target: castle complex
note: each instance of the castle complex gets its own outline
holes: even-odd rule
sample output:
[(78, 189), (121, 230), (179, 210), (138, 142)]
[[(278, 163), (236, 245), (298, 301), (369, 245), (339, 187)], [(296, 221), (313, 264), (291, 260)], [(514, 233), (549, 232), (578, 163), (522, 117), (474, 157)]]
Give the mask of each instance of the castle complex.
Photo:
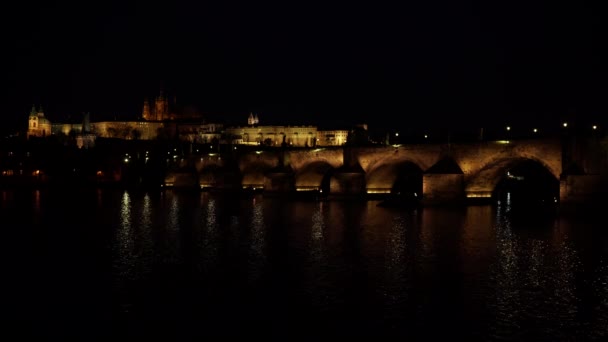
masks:
[(198, 143), (207, 143), (215, 141), (225, 143), (251, 145), (312, 147), (317, 146), (339, 146), (346, 143), (349, 130), (320, 130), (315, 126), (261, 126), (258, 114), (250, 113), (247, 122), (248, 126), (226, 127), (220, 123), (207, 123), (200, 117), (195, 116), (187, 117), (179, 116), (175, 109), (175, 98), (171, 100), (161, 92), (152, 103), (146, 99), (143, 104), (141, 119), (133, 121), (105, 121), (91, 122), (89, 114), (84, 114), (82, 123), (53, 123), (46, 117), (41, 107), (37, 109), (33, 106), (30, 113), (27, 133), (27, 137), (44, 137), (52, 135), (75, 135), (78, 147), (85, 147), (92, 146), (96, 137), (141, 140), (150, 140), (159, 138), (163, 136), (177, 136), (182, 140)]

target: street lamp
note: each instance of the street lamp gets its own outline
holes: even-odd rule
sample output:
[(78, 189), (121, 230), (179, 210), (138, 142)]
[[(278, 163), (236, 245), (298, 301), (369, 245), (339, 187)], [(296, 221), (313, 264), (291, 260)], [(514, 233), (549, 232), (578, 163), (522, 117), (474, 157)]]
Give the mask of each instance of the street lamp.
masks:
[(508, 125), (506, 128), (507, 131), (510, 131), (511, 129), (510, 125), (509, 127)]
[(592, 127), (593, 130), (596, 130), (597, 128), (596, 124), (595, 126), (594, 124)]
[(563, 126), (565, 129), (568, 125), (568, 123), (566, 122), (565, 123), (564, 121)]
[(395, 136), (398, 137), (399, 135), (398, 131), (396, 134), (395, 132)]
[(537, 127), (536, 129), (535, 127), (533, 130), (534, 133), (537, 133), (538, 131)]

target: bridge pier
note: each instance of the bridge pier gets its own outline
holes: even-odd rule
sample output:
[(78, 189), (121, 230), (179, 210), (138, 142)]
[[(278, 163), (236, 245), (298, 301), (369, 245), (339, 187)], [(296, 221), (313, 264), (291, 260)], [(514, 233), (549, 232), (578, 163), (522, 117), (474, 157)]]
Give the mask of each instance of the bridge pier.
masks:
[(361, 172), (337, 172), (332, 175), (330, 182), (330, 196), (353, 196), (364, 195), (366, 190), (365, 174)]
[(241, 178), (239, 173), (235, 171), (229, 170), (215, 170), (217, 171), (202, 173), (199, 175), (198, 182), (200, 188), (203, 189), (234, 190), (241, 189)]
[(607, 191), (608, 187), (608, 178), (601, 175), (588, 175), (568, 175), (563, 177), (560, 181), (560, 202), (565, 204), (572, 203), (606, 202)]
[(465, 200), (464, 191), (464, 174), (446, 174), (428, 173), (423, 175), (423, 185), (422, 204), (427, 205), (461, 203)]
[(192, 172), (184, 171), (176, 171), (168, 174), (165, 178), (165, 186), (170, 187), (176, 188), (191, 189), (199, 189), (199, 183), (197, 174)]
[(295, 191), (295, 175), (291, 172), (272, 172), (266, 174), (264, 178), (264, 193), (289, 193)]

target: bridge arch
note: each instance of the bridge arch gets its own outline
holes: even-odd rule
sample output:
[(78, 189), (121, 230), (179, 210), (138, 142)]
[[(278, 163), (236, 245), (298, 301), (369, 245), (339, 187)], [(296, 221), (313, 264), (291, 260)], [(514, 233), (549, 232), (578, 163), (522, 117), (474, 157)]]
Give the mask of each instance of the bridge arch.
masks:
[(410, 193), (419, 195), (422, 193), (423, 169), (415, 162), (408, 160), (400, 160), (381, 164), (368, 171), (366, 175), (366, 183), (367, 193)]
[[(559, 183), (560, 175), (552, 167), (542, 160), (537, 158), (519, 156), (517, 157), (502, 158), (487, 164), (477, 172), (470, 176), (465, 186), (465, 193), (468, 198), (489, 198), (497, 196), (501, 186), (510, 181), (525, 180), (530, 174), (536, 182), (526, 182), (527, 186), (535, 186), (540, 185), (552, 187), (551, 191), (555, 191), (557, 197), (559, 193)], [(519, 176), (521, 172), (529, 174), (525, 176)], [(516, 170), (515, 174), (512, 170)]]
[(242, 166), (240, 171), (242, 176), (242, 184), (243, 188), (249, 187), (254, 188), (261, 188), (264, 186), (265, 176), (268, 172), (274, 168), (275, 166), (269, 163), (262, 161), (257, 162), (253, 162)]
[(222, 165), (218, 164), (210, 164), (200, 170), (198, 176), (201, 189), (236, 189), (241, 187), (242, 181), (242, 175), (239, 169), (235, 165), (229, 164)]
[(335, 169), (327, 160), (316, 160), (301, 166), (295, 173), (295, 186), (297, 191), (323, 190), (323, 192), (328, 193), (330, 185), (330, 179)]

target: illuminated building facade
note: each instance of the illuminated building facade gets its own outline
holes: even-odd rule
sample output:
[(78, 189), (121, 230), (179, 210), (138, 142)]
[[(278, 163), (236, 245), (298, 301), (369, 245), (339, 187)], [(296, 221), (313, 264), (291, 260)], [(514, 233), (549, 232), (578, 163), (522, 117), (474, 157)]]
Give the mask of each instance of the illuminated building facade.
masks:
[(172, 120), (175, 116), (168, 115), (166, 98), (160, 96), (153, 112), (145, 103), (142, 117), (153, 119), (134, 121), (111, 121), (91, 122), (88, 113), (84, 115), (82, 123), (51, 123), (44, 115), (41, 109), (32, 108), (29, 116), (28, 137), (42, 137), (50, 135), (62, 135), (75, 137), (78, 146), (83, 147), (92, 146), (96, 137), (113, 138), (128, 140), (150, 140), (159, 138), (161, 135), (172, 136), (178, 135), (181, 140), (197, 143), (211, 143), (216, 142), (251, 145), (282, 146), (307, 147), (324, 146), (340, 146), (346, 143), (349, 132), (345, 130), (320, 130), (315, 126), (258, 126), (259, 118), (251, 112), (248, 119), (248, 126), (224, 128), (223, 124), (211, 123), (205, 123), (201, 120), (192, 120), (188, 122)]
[(42, 137), (52, 134), (52, 128), (51, 123), (44, 115), (42, 107), (36, 109), (33, 105), (29, 115), (29, 120), (28, 127), (27, 136)]

